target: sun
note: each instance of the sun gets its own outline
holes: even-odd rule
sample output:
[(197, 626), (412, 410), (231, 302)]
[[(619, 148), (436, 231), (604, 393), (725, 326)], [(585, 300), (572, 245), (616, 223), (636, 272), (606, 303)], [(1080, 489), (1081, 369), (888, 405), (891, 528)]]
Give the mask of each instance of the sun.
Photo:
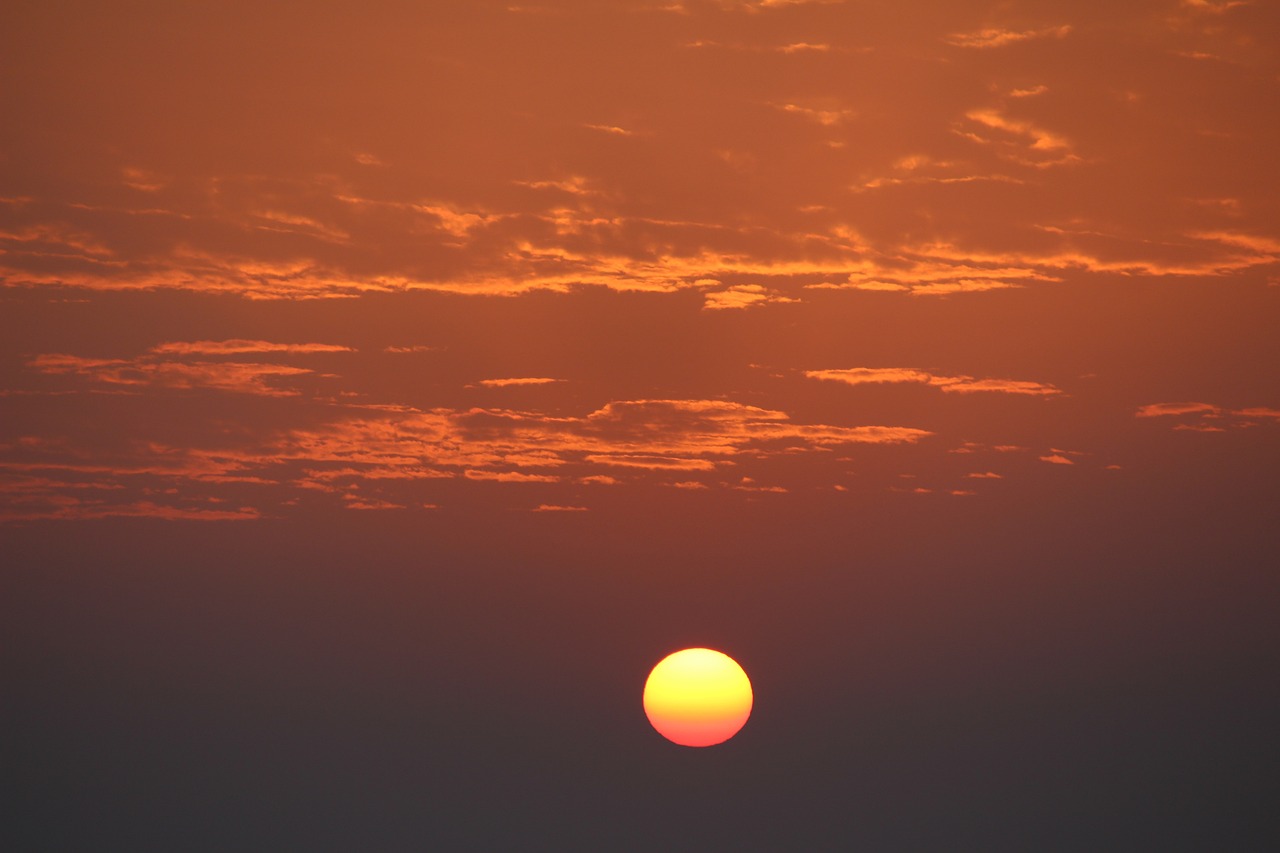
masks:
[(644, 710), (652, 726), (669, 741), (685, 746), (704, 747), (722, 743), (735, 735), (747, 721), (753, 705), (753, 694), (751, 684), (743, 668), (733, 659), (721, 652), (705, 648), (690, 648), (668, 655), (654, 667), (645, 684), (643, 695)]

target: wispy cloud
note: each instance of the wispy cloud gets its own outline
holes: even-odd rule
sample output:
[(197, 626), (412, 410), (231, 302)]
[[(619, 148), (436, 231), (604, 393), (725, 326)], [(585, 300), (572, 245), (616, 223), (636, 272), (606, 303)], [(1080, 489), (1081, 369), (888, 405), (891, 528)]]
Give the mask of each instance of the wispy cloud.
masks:
[(741, 309), (768, 304), (795, 302), (800, 300), (789, 297), (758, 284), (742, 284), (729, 287), (723, 290), (707, 292), (704, 298), (704, 307), (709, 310)]
[(1071, 466), (1076, 464), (1073, 460), (1059, 453), (1053, 453), (1038, 457), (1042, 461), (1050, 464)]
[(159, 344), (151, 349), (151, 353), (182, 355), (229, 355), (255, 353), (278, 353), (301, 354), (354, 352), (353, 348), (341, 345), (314, 343), (279, 343), (257, 340), (230, 339), (222, 341), (210, 341), (170, 342)]
[(899, 383), (919, 384), (936, 387), (945, 392), (962, 394), (990, 392), (1034, 396), (1051, 396), (1061, 394), (1061, 390), (1051, 384), (1025, 380), (1016, 380), (940, 375), (926, 371), (908, 368), (858, 368), (809, 370), (803, 374), (809, 378), (839, 382), (851, 385)]
[(991, 27), (971, 32), (951, 34), (945, 38), (946, 43), (959, 47), (984, 49), (1000, 47), (1033, 39), (1054, 38), (1062, 39), (1072, 32), (1071, 25), (1061, 25), (1027, 30), (1016, 30), (998, 27)]
[(525, 386), (544, 385), (562, 382), (565, 380), (543, 377), (518, 377), (514, 378), (504, 378), (480, 380), (476, 385), (484, 387), (499, 388), (518, 386)]
[(45, 354), (28, 360), (28, 366), (42, 373), (53, 375), (76, 375), (107, 385), (129, 387), (154, 385), (170, 388), (204, 388), (263, 396), (293, 396), (300, 392), (274, 384), (273, 380), (313, 373), (310, 369), (281, 364), (230, 362), (193, 362), (157, 361), (144, 358), (129, 360), (83, 358), (65, 354)]
[(1140, 406), (1135, 412), (1135, 417), (1145, 419), (1157, 418), (1170, 422), (1175, 430), (1214, 433), (1225, 432), (1229, 429), (1246, 429), (1266, 424), (1280, 425), (1280, 409), (1263, 406), (1244, 407), (1233, 409), (1203, 402), (1163, 402)]
[(636, 135), (634, 131), (630, 130), (614, 125), (592, 124), (584, 124), (585, 128), (616, 136), (630, 137)]
[[(932, 433), (913, 427), (796, 422), (780, 411), (720, 399), (617, 400), (578, 417), (507, 409), (436, 409), (431, 411), (329, 407), (333, 419), (311, 427), (267, 430), (222, 447), (178, 447), (145, 440), (104, 452), (48, 439), (22, 441), (0, 451), (0, 472), (13, 475), (6, 487), (13, 496), (20, 480), (23, 510), (57, 518), (68, 501), (83, 505), (90, 490), (96, 505), (127, 505), (171, 489), (197, 500), (237, 500), (262, 512), (277, 511), (298, 496), (328, 497), (347, 509), (382, 509), (439, 503), (442, 489), (455, 490), (470, 482), (475, 488), (532, 490), (549, 504), (567, 505), (563, 495), (537, 491), (577, 488), (588, 482), (622, 488), (633, 482), (673, 485), (694, 482), (712, 489), (738, 489), (747, 476), (753, 489), (779, 493), (788, 486), (775, 480), (768, 460), (791, 460), (864, 446), (890, 447), (916, 444)], [(154, 394), (173, 386), (152, 386)]]
[(1024, 165), (1042, 168), (1078, 163), (1081, 158), (1074, 153), (1072, 144), (1061, 134), (1048, 130), (1029, 120), (1014, 118), (995, 108), (983, 108), (966, 111), (964, 118), (968, 121), (957, 131), (962, 137), (984, 146), (994, 146), (1002, 157)]
[(787, 54), (814, 52), (824, 53), (830, 51), (831, 45), (824, 43), (795, 42), (774, 48), (779, 52)]
[(776, 104), (776, 108), (786, 113), (796, 115), (824, 126), (831, 127), (850, 120), (856, 116), (855, 112), (851, 109), (834, 106), (808, 106), (792, 103)]

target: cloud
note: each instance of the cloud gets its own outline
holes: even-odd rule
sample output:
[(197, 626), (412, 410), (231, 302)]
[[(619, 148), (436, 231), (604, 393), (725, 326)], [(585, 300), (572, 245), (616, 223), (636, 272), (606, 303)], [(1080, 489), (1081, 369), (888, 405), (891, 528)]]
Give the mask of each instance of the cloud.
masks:
[(1280, 409), (1258, 406), (1232, 409), (1204, 402), (1163, 402), (1140, 406), (1135, 412), (1135, 417), (1144, 419), (1157, 418), (1173, 422), (1173, 430), (1215, 433), (1225, 432), (1229, 429), (1247, 429), (1271, 423), (1280, 424)]
[(983, 49), (1000, 47), (1015, 43), (1033, 39), (1052, 38), (1064, 38), (1072, 32), (1070, 24), (1030, 30), (1014, 30), (996, 27), (986, 28), (973, 32), (952, 34), (943, 39), (947, 43), (958, 47)]
[(800, 300), (788, 297), (757, 284), (734, 285), (724, 290), (707, 292), (704, 297), (704, 308), (710, 310), (741, 309), (768, 304), (793, 303)]
[(529, 474), (517, 471), (498, 471), (468, 470), (463, 473), (468, 480), (491, 481), (507, 483), (552, 483), (559, 482), (559, 478), (551, 475)]
[(1212, 404), (1196, 402), (1186, 403), (1158, 403), (1141, 406), (1136, 412), (1136, 416), (1142, 418), (1176, 416), (1191, 414), (1203, 416), (1218, 416), (1222, 414), (1222, 409)]
[(345, 352), (355, 352), (353, 348), (339, 345), (312, 343), (286, 344), (255, 340), (232, 339), (220, 341), (166, 342), (153, 347), (150, 352), (160, 354), (188, 355), (192, 354), (215, 355), (225, 355), (255, 353), (278, 353), (303, 354)]
[[(1083, 233), (1059, 229), (1057, 244), (1030, 251), (1019, 236), (1028, 226), (1002, 226), (1007, 245), (924, 236), (902, 241), (857, 235), (837, 216), (842, 204), (786, 204), (762, 215), (747, 229), (714, 214), (673, 216), (652, 215), (596, 178), (571, 173), (546, 180), (515, 180), (489, 201), (413, 200), (354, 193), (349, 187), (299, 183), (269, 192), (247, 178), (222, 181), (218, 205), (181, 196), (170, 199), (179, 210), (154, 212), (166, 224), (139, 230), (136, 220), (141, 211), (38, 202), (2, 207), (0, 276), (7, 287), (134, 291), (183, 290), (264, 299), (356, 298), (367, 294), (421, 291), (512, 296), (541, 290), (568, 293), (587, 287), (658, 293), (704, 290), (703, 279), (724, 282), (722, 294), (706, 298), (710, 309), (783, 303), (818, 288), (942, 296), (986, 292), (1063, 279), (1062, 272), (1140, 275), (1223, 275), (1280, 262), (1280, 240), (1245, 228), (1183, 228), (1177, 248), (1138, 236), (1110, 238), (1105, 255), (1081, 249)], [(925, 151), (892, 154), (888, 171), (865, 170), (848, 188), (856, 193), (876, 193), (875, 207), (902, 205), (932, 187), (962, 199), (1000, 187), (1044, 190), (1041, 169), (1077, 159), (1066, 136), (993, 107), (968, 110), (954, 131), (992, 155), (984, 165)], [(800, 101), (777, 108), (832, 127), (853, 114), (838, 103)], [(756, 180), (770, 169), (754, 151), (735, 145), (729, 158)], [(353, 235), (349, 244), (333, 244), (317, 228)], [(127, 235), (154, 233), (164, 236), (136, 246)], [(809, 210), (804, 222), (782, 211)]]
[(751, 12), (757, 12), (796, 6), (817, 5), (836, 5), (843, 4), (846, 0), (719, 0), (719, 5), (723, 8), (729, 10), (741, 10)]
[(1060, 389), (1050, 384), (1026, 380), (980, 379), (969, 376), (946, 376), (909, 368), (859, 368), (810, 370), (803, 373), (807, 378), (840, 382), (852, 385), (871, 384), (906, 383), (929, 385), (950, 393), (983, 393), (987, 392), (1034, 396), (1050, 396), (1062, 393)]
[(135, 167), (123, 167), (121, 171), (122, 183), (131, 189), (143, 192), (154, 193), (166, 188), (169, 181), (155, 172)]
[(8, 500), (4, 506), (0, 506), (0, 522), (14, 522), (44, 520), (86, 520), (116, 518), (146, 518), (164, 521), (193, 521), (204, 522), (253, 521), (262, 517), (262, 513), (254, 507), (240, 507), (233, 509), (212, 508), (161, 503), (155, 500), (140, 500), (118, 503), (102, 499), (88, 498), (50, 491), (50, 493), (33, 498)]
[(1055, 453), (1048, 455), (1040, 456), (1039, 459), (1044, 462), (1057, 465), (1075, 465), (1074, 461), (1060, 454)]
[(804, 106), (790, 103), (775, 105), (781, 111), (799, 116), (827, 127), (838, 125), (855, 117), (855, 112), (847, 108), (829, 107), (830, 108)]
[(585, 128), (612, 135), (627, 137), (634, 136), (635, 132), (615, 125), (585, 124)]
[[(177, 447), (144, 438), (107, 448), (73, 443), (54, 437), (31, 436), (0, 448), (0, 468), (7, 476), (7, 493), (21, 496), (26, 512), (58, 514), (62, 505), (84, 504), (84, 493), (93, 492), (95, 504), (129, 506), (157, 492), (179, 492), (189, 499), (229, 501), (276, 513), (299, 499), (328, 500), (345, 509), (416, 507), (473, 484), (495, 495), (502, 486), (537, 491), (548, 504), (566, 505), (560, 490), (588, 482), (619, 487), (646, 482), (688, 488), (734, 489), (761, 479), (770, 492), (788, 488), (769, 467), (773, 459), (821, 458), (836, 448), (912, 446), (932, 433), (912, 427), (794, 422), (785, 412), (730, 401), (703, 399), (616, 400), (579, 416), (506, 409), (358, 409), (332, 405), (322, 410), (330, 420), (308, 427), (207, 432), (204, 446)], [(698, 487), (688, 486), (690, 473), (705, 477)], [(167, 386), (154, 386), (150, 393), (167, 394)], [(614, 475), (626, 471), (626, 482)]]
[(995, 108), (971, 109), (965, 113), (965, 118), (970, 122), (969, 129), (961, 130), (961, 135), (973, 142), (997, 147), (1003, 156), (1022, 164), (1042, 168), (1078, 162), (1080, 158), (1073, 153), (1071, 143), (1059, 134), (1045, 129), (1027, 120), (1011, 118)]
[(542, 377), (520, 377), (516, 378), (506, 378), (481, 380), (476, 384), (484, 387), (499, 388), (517, 386), (521, 386), (542, 385), (563, 382), (564, 380)]
[(1248, 255), (1260, 259), (1268, 259), (1273, 260), (1280, 259), (1280, 240), (1266, 236), (1223, 231), (1213, 231), (1209, 232), (1192, 232), (1189, 236), (1198, 239), (1213, 241), (1246, 250)]
[(344, 494), (343, 498), (345, 502), (346, 508), (354, 510), (377, 510), (406, 509), (405, 505), (393, 503), (389, 501), (352, 494)]
[(606, 465), (654, 470), (709, 471), (716, 469), (716, 462), (705, 459), (694, 459), (663, 456), (627, 454), (590, 454), (585, 457), (587, 462)]
[(1252, 0), (1181, 0), (1181, 6), (1191, 11), (1219, 15), (1236, 8), (1252, 5)]
[(588, 511), (588, 507), (578, 506), (559, 505), (547, 504), (541, 504), (530, 511), (535, 512), (583, 512)]
[(132, 360), (84, 358), (66, 354), (43, 354), (28, 360), (27, 365), (44, 374), (81, 376), (98, 383), (120, 387), (158, 386), (174, 389), (204, 388), (263, 396), (295, 396), (299, 391), (274, 384), (274, 380), (314, 373), (310, 369), (271, 363), (157, 361), (144, 357)]
[(1259, 418), (1271, 420), (1280, 420), (1280, 409), (1265, 407), (1253, 407), (1235, 410), (1231, 413), (1235, 416), (1247, 418)]

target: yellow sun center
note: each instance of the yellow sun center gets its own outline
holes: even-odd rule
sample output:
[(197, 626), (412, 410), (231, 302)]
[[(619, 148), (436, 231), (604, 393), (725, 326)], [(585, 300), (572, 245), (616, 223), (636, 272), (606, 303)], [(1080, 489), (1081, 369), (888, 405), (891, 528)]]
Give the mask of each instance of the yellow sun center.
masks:
[(658, 732), (675, 743), (688, 746), (709, 746), (728, 740), (742, 728), (751, 712), (753, 695), (750, 682), (741, 666), (726, 654), (706, 648), (691, 648), (671, 654), (655, 665), (644, 686), (643, 703), (647, 717)]

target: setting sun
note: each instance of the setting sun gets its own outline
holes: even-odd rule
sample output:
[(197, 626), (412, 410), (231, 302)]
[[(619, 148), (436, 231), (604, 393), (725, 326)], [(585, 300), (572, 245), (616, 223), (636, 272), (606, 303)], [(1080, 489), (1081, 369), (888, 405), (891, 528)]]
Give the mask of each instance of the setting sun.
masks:
[(705, 648), (691, 648), (671, 654), (656, 665), (647, 679), (643, 696), (645, 712), (654, 728), (668, 740), (684, 746), (704, 747), (721, 743), (732, 737), (743, 727), (751, 712), (753, 697), (750, 681), (739, 664), (723, 653)]

